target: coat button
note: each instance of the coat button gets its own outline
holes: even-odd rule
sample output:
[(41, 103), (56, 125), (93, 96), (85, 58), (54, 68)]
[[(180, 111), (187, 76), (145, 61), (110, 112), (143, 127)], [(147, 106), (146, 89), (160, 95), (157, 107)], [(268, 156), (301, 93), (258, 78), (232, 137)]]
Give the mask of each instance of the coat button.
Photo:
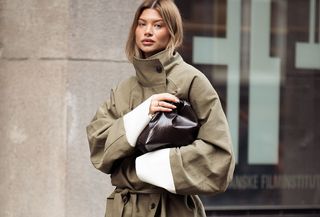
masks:
[(124, 195), (122, 198), (123, 203), (126, 204), (128, 202), (129, 198), (127, 195)]
[(150, 208), (153, 209), (157, 206), (156, 205), (155, 203), (151, 203)]
[(156, 71), (159, 73), (163, 72), (162, 71), (162, 66), (158, 65), (157, 67), (156, 65)]

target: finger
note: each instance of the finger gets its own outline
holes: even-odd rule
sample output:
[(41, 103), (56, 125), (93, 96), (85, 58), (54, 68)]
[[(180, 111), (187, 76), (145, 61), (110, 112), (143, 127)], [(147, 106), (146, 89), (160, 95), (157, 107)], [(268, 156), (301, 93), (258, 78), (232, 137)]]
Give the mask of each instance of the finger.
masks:
[[(155, 112), (162, 111), (167, 112), (171, 111), (177, 107), (169, 102), (179, 102), (179, 99), (175, 96), (171, 94), (167, 93), (161, 93), (159, 94), (154, 94), (152, 97), (151, 103), (149, 108), (149, 112), (150, 114), (154, 114)], [(165, 102), (166, 101), (168, 102)]]
[(171, 108), (161, 107), (155, 107), (155, 112), (169, 112), (173, 110)]
[(170, 103), (162, 101), (153, 100), (151, 103), (150, 110), (150, 114), (155, 114), (153, 113), (161, 111), (165, 112), (169, 112), (176, 108), (176, 106)]
[(163, 93), (159, 94), (156, 94), (154, 98), (155, 100), (164, 101), (179, 102), (179, 99), (175, 96), (171, 94), (167, 93)]
[(163, 95), (161, 101), (166, 101), (177, 102), (180, 100), (175, 96), (171, 94), (167, 93)]
[(151, 107), (150, 110), (150, 114), (153, 114), (157, 112), (169, 112), (173, 110), (171, 108), (159, 107)]
[(158, 100), (154, 99), (151, 101), (150, 110), (150, 112), (153, 113), (159, 110), (158, 107), (160, 107), (160, 102)]
[(171, 103), (170, 103), (163, 101), (159, 101), (158, 106), (158, 107), (162, 107), (167, 108), (174, 109), (177, 107)]
[(160, 106), (159, 105), (159, 101), (155, 99), (156, 100), (152, 100), (151, 105), (151, 106), (156, 107)]

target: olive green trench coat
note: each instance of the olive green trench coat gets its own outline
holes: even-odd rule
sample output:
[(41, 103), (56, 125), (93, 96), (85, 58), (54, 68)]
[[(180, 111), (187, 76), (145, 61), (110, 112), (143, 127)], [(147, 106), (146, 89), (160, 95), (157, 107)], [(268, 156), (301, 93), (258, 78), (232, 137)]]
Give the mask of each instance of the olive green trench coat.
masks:
[[(198, 194), (215, 194), (225, 191), (232, 178), (234, 167), (234, 161), (229, 129), (218, 95), (206, 77), (196, 69), (183, 61), (182, 57), (177, 52), (170, 56), (168, 51), (163, 51), (147, 59), (134, 59), (133, 64), (137, 74), (119, 83), (117, 87), (111, 91), (110, 97), (98, 110), (92, 121), (87, 127), (87, 132), (90, 148), (92, 162), (95, 167), (103, 172), (111, 175), (111, 182), (117, 189), (108, 197), (107, 202), (106, 216), (118, 217), (122, 216), (145, 217), (151, 216), (168, 217), (186, 217), (205, 216), (204, 210)], [(197, 116), (201, 125), (197, 138), (192, 144), (178, 148), (170, 148), (169, 153), (169, 160), (175, 191), (170, 193), (167, 189), (141, 181), (137, 175), (135, 163), (137, 156), (136, 149), (129, 144), (124, 126), (123, 116), (134, 109), (152, 95), (167, 92), (173, 94), (179, 98), (189, 101)], [(158, 168), (150, 168), (151, 171)]]

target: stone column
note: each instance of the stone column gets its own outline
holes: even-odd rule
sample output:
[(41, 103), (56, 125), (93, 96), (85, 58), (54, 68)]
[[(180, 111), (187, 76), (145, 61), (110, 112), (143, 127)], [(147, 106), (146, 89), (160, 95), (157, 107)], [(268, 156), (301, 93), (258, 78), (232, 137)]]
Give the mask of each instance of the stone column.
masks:
[(101, 1), (69, 0), (42, 1), (30, 0), (0, 0), (0, 175), (0, 217), (25, 217), (98, 217), (104, 215), (106, 197), (112, 191), (109, 176), (94, 169), (89, 160), (89, 151), (85, 129), (99, 105), (109, 97), (109, 91), (117, 82), (134, 73), (132, 66), (127, 61), (124, 54), (124, 47), (132, 17), (139, 0), (120, 1), (116, 0)]

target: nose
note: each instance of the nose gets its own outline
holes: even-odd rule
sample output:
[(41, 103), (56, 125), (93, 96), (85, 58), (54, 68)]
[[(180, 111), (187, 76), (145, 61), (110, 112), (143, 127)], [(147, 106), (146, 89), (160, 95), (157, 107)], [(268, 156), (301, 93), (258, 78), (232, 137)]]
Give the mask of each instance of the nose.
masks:
[(145, 36), (149, 36), (153, 35), (153, 32), (152, 25), (147, 25), (145, 30), (145, 34), (144, 32)]

